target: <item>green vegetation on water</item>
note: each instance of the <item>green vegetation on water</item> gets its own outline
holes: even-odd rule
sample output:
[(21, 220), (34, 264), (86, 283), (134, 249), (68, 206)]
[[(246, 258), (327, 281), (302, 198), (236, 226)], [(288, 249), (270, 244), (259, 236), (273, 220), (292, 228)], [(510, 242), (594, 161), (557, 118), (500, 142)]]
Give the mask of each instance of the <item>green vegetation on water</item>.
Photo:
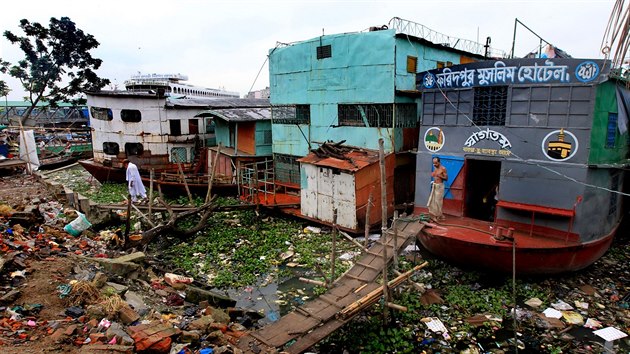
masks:
[[(289, 275), (287, 270), (279, 271), (279, 265), (285, 261), (310, 269), (320, 268), (330, 278), (330, 256), (332, 245), (332, 234), (328, 232), (318, 234), (304, 232), (302, 223), (291, 219), (264, 215), (258, 216), (254, 210), (216, 211), (210, 217), (204, 230), (200, 232), (191, 240), (184, 240), (164, 250), (164, 256), (177, 267), (198, 279), (205, 278), (208, 284), (218, 288), (231, 288), (255, 284), (260, 279), (266, 276), (281, 277)], [(349, 264), (337, 261), (335, 274), (338, 276), (347, 269)], [(354, 247), (345, 242), (338, 242), (338, 255)], [(183, 229), (195, 223), (196, 219), (191, 219), (177, 225)], [(238, 202), (232, 199), (221, 199), (216, 203), (223, 205)]]

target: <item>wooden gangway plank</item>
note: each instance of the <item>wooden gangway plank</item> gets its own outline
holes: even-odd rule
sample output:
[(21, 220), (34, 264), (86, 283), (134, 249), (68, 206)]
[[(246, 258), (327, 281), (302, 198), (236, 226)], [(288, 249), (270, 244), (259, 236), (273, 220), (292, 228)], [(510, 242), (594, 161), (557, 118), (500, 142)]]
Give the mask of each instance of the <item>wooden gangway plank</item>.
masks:
[[(383, 251), (387, 249), (387, 265), (393, 259), (394, 233), (390, 228), (385, 235), (385, 241), (375, 243), (355, 264), (351, 269), (333, 283), (333, 287), (319, 297), (307, 302), (295, 310), (276, 321), (256, 331), (251, 332), (239, 339), (237, 346), (246, 353), (267, 353), (276, 352), (277, 347), (289, 353), (301, 353), (314, 345), (352, 319), (352, 317), (344, 319), (338, 318), (337, 314), (346, 307), (382, 286), (374, 281), (382, 274), (384, 264), (383, 259)], [(396, 223), (397, 245), (396, 253), (404, 249), (410, 241), (415, 239), (425, 225), (415, 220), (401, 220)], [(293, 342), (288, 347), (284, 348), (289, 342)]]

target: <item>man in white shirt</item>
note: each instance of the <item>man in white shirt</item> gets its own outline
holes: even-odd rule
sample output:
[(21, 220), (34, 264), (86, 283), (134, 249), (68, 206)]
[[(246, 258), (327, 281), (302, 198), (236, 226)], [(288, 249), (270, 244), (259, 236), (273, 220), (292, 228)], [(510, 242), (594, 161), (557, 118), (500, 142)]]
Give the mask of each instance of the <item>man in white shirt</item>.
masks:
[(138, 196), (143, 199), (147, 198), (146, 191), (141, 179), (137, 166), (133, 163), (128, 160), (124, 160), (124, 165), (126, 168), (126, 179), (128, 183), (128, 190), (131, 197), (132, 202), (137, 202)]

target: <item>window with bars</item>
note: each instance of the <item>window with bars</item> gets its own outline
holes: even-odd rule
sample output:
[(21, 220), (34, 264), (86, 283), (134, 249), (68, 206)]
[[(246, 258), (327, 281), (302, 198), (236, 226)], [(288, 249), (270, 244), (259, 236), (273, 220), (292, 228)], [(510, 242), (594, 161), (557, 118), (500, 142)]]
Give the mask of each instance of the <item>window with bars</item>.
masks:
[[(418, 126), (417, 107), (416, 103), (403, 103), (399, 104), (342, 104), (338, 105), (338, 126), (373, 127), (386, 128), (399, 127), (406, 128)], [(394, 123), (394, 107), (396, 115)]]
[(300, 184), (300, 169), (299, 162), (297, 162), (298, 156), (279, 154), (274, 154), (275, 175), (277, 181), (287, 183)]
[(263, 144), (267, 145), (272, 144), (272, 131), (270, 130), (264, 130), (263, 133), (262, 144)]
[(275, 124), (310, 124), (310, 105), (290, 105), (286, 106), (272, 106), (272, 122)]
[(396, 110), (395, 123), (394, 121), (395, 127), (402, 128), (415, 128), (419, 126), (418, 113), (418, 107), (416, 103), (400, 103), (395, 105)]
[(318, 46), (316, 50), (317, 58), (317, 59), (321, 59), (328, 58), (332, 56), (332, 50), (331, 45), (324, 45), (322, 46)]
[(491, 125), (495, 126), (500, 125), (505, 125), (507, 105), (507, 86), (493, 86), (489, 87), (474, 87), (474, 94), (473, 117), (473, 123), (477, 125)]
[(175, 163), (180, 162), (178, 163), (183, 163), (187, 162), (187, 149), (184, 147), (173, 147), (171, 150), (171, 161)]
[(344, 126), (371, 127), (393, 127), (393, 104), (340, 104), (338, 107), (338, 126)]
[(616, 139), (617, 128), (618, 116), (616, 113), (609, 113), (608, 119), (606, 140), (605, 147), (606, 148), (613, 148), (615, 147)]

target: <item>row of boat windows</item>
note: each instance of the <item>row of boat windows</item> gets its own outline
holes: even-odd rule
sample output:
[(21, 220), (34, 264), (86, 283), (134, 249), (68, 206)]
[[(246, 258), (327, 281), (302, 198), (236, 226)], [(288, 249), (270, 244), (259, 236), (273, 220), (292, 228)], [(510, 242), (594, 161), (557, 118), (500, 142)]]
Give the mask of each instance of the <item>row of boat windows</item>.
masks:
[(222, 93), (216, 92), (210, 92), (179, 87), (173, 87), (172, 89), (172, 93), (177, 94), (189, 95), (211, 97), (236, 97), (236, 96), (229, 94)]
[[(487, 87), (476, 87), (469, 89), (450, 90), (443, 92), (437, 90), (424, 92), (422, 102), (422, 123), (426, 125), (462, 125), (469, 126), (472, 117), (472, 122), (477, 125), (489, 125), (500, 126), (508, 124), (512, 126), (531, 126), (542, 127), (546, 126), (585, 127), (590, 126), (591, 122), (588, 115), (592, 112), (591, 97), (592, 87), (568, 86), (540, 87), (495, 86)], [(531, 119), (532, 115), (538, 119)]]
[[(417, 104), (413, 103), (397, 104), (338, 104), (338, 126), (345, 126), (376, 127), (383, 128), (390, 128), (394, 127), (405, 128), (418, 127), (418, 121)], [(310, 124), (310, 105), (293, 105), (289, 106), (272, 106), (272, 122), (279, 124)], [(123, 122), (136, 123), (142, 121), (142, 113), (138, 110), (122, 109), (119, 116)], [(113, 120), (113, 114), (110, 108), (90, 107), (92, 118), (109, 121)], [(178, 120), (170, 120), (171, 128), (171, 135), (181, 135), (181, 127)], [(189, 134), (198, 134), (198, 124), (192, 118), (189, 122)]]
[[(173, 147), (171, 150), (171, 161), (185, 163), (194, 161), (195, 152), (195, 148), (177, 147)], [(140, 143), (125, 143), (124, 147), (124, 151), (127, 156), (137, 156), (142, 155), (144, 151), (144, 146)], [(104, 142), (102, 146), (103, 152), (108, 155), (118, 155), (120, 152), (120, 147), (118, 143), (112, 142)]]

